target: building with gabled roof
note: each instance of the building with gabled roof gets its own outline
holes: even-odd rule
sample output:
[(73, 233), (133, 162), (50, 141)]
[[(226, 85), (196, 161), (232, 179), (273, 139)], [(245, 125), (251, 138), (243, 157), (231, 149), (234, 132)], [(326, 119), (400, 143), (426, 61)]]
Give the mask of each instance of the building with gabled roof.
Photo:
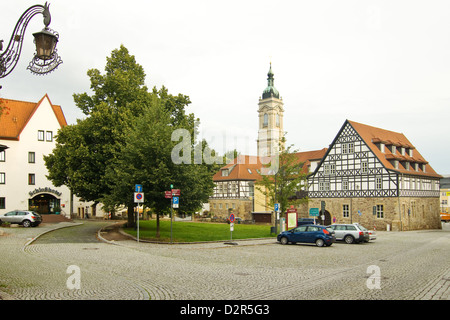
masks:
[(70, 212), (71, 197), (69, 189), (65, 186), (56, 187), (45, 177), (48, 173), (44, 161), (44, 156), (50, 154), (55, 146), (55, 137), (59, 129), (67, 125), (62, 108), (51, 103), (50, 98), (46, 95), (36, 103), (7, 99), (2, 99), (2, 105), (8, 108), (8, 112), (0, 116), (0, 144), (7, 147), (0, 151), (0, 213), (16, 210), (33, 210), (40, 213), (60, 213), (69, 216)]
[[(232, 161), (221, 168), (213, 177), (215, 184), (213, 195), (209, 198), (209, 204), (211, 215), (221, 218), (227, 218), (231, 212), (244, 220), (268, 223), (273, 222), (273, 207), (269, 207), (268, 201), (261, 191), (255, 188), (255, 183), (262, 179), (262, 174), (269, 169), (263, 165), (270, 162), (269, 157), (275, 156), (281, 146), (283, 149), (283, 122), (284, 104), (278, 90), (274, 87), (274, 74), (270, 64), (267, 81), (267, 86), (264, 90), (258, 102), (258, 123), (257, 156), (240, 155)], [(327, 149), (295, 153), (298, 163), (302, 163), (302, 173), (312, 172), (316, 167), (324, 155)]]
[(441, 177), (424, 158), (413, 144), (403, 134), (346, 120), (318, 166), (308, 177), (308, 186), (309, 208), (324, 208), (322, 223), (329, 224), (333, 222), (348, 223), (360, 222), (367, 227), (374, 227), (378, 229), (407, 230), (433, 228), (440, 228), (439, 207), (439, 181)]
[[(213, 177), (215, 184), (213, 196), (209, 200), (211, 214), (221, 218), (227, 218), (231, 210), (236, 216), (246, 220), (252, 220), (258, 222), (271, 223), (273, 218), (272, 214), (273, 208), (268, 206), (268, 201), (261, 191), (255, 188), (255, 184), (262, 179), (262, 172), (264, 164), (260, 157), (256, 156), (240, 155), (232, 161), (221, 168)], [(294, 153), (298, 162), (302, 164), (301, 172), (304, 173), (312, 172), (317, 166), (325, 154), (328, 149), (325, 148), (320, 150)]]

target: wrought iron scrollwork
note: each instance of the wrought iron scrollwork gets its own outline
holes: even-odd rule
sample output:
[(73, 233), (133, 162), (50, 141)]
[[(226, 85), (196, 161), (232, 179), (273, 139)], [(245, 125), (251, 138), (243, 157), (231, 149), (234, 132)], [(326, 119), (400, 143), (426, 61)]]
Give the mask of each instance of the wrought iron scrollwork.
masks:
[[(3, 78), (10, 74), (17, 64), (22, 50), (23, 42), (26, 29), (31, 19), (38, 14), (43, 14), (45, 29), (49, 32), (48, 26), (51, 21), (51, 17), (48, 5), (46, 1), (45, 5), (34, 5), (26, 10), (19, 19), (14, 29), (7, 47), (4, 52), (0, 53), (0, 78)], [(61, 58), (57, 55), (55, 51), (50, 60), (41, 60), (35, 56), (27, 69), (28, 69), (35, 74), (44, 74), (53, 71), (62, 62)], [(2, 45), (0, 42), (0, 52), (2, 49)], [(59, 36), (57, 33), (53, 31), (55, 35)]]

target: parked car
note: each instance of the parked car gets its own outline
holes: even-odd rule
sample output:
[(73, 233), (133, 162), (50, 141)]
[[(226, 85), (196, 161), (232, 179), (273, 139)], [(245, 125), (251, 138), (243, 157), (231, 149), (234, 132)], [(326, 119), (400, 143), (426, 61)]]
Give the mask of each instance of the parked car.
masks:
[(369, 234), (369, 240), (376, 240), (376, 232), (373, 230), (369, 230), (363, 226), (358, 224), (359, 228), (363, 230), (363, 231), (367, 231)]
[(314, 224), (315, 224), (315, 219), (313, 218), (299, 218), (297, 221), (297, 226), (303, 225)]
[(298, 242), (305, 243), (314, 243), (320, 247), (327, 246), (331, 246), (335, 242), (335, 238), (334, 233), (331, 229), (327, 229), (325, 226), (317, 225), (303, 225), (281, 233), (277, 237), (277, 241), (284, 245), (290, 243), (294, 244)]
[(349, 244), (353, 243), (368, 242), (370, 238), (368, 231), (364, 231), (359, 224), (334, 224), (327, 227), (334, 230), (336, 239), (338, 241), (342, 240)]
[(4, 223), (2, 222), (7, 222), (11, 224), (17, 224), (22, 225), (25, 227), (30, 227), (30, 226), (34, 227), (39, 225), (42, 221), (42, 217), (37, 213), (33, 211), (21, 210), (15, 210), (6, 213), (2, 215), (0, 215), (0, 224)]

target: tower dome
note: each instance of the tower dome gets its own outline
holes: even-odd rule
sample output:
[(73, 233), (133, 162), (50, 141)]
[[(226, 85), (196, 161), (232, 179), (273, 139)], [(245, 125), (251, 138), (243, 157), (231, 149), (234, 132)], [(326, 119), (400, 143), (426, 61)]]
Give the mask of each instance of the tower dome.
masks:
[(271, 67), (271, 62), (270, 64), (270, 68), (268, 74), (268, 86), (264, 89), (262, 97), (262, 99), (266, 99), (272, 97), (278, 98), (278, 100), (280, 96), (278, 91), (274, 86), (274, 74)]

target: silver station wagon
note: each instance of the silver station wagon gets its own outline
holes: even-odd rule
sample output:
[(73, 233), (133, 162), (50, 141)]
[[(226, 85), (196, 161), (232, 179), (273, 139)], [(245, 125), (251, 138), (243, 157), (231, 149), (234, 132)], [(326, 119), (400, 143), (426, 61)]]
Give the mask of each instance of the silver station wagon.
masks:
[(327, 227), (333, 229), (335, 233), (336, 241), (342, 240), (349, 244), (353, 243), (368, 242), (369, 240), (369, 233), (367, 229), (362, 227), (359, 224), (356, 223), (352, 224), (334, 224)]

